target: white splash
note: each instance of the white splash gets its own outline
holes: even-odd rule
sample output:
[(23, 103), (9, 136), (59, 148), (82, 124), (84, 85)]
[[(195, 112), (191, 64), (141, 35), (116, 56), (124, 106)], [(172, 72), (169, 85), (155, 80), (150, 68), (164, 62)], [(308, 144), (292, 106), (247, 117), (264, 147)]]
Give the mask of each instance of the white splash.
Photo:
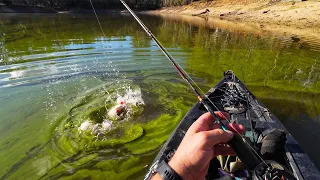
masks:
[(90, 120), (85, 120), (87, 121), (82, 122), (78, 129), (81, 132), (87, 132), (97, 136), (98, 137), (108, 132), (112, 129), (115, 124), (115, 122), (119, 122), (125, 120), (129, 120), (132, 116), (142, 112), (143, 109), (145, 104), (142, 98), (142, 94), (140, 89), (139, 88), (132, 90), (131, 88), (127, 88), (121, 95), (120, 93), (113, 97), (115, 104), (112, 108), (108, 109), (106, 116), (102, 123), (96, 123)]
[(116, 105), (109, 110), (107, 115), (108, 115), (109, 118), (115, 120), (126, 120), (130, 119), (130, 117), (136, 113), (138, 113), (134, 111), (134, 109), (139, 110), (139, 108), (142, 108), (145, 104), (142, 98), (141, 90), (139, 89), (132, 90), (131, 88), (130, 88), (125, 91), (124, 95), (118, 95), (117, 99), (116, 100)]
[(93, 123), (92, 122), (87, 120), (88, 121), (84, 121), (80, 126), (78, 129), (81, 131), (90, 131), (92, 129)]
[(112, 121), (108, 120), (105, 120), (101, 123), (95, 123), (89, 120), (87, 120), (83, 122), (78, 129), (79, 131), (84, 132), (89, 132), (94, 135), (104, 134), (112, 129)]
[(116, 104), (121, 104), (121, 102), (125, 102), (128, 105), (139, 106), (144, 105), (144, 102), (142, 98), (141, 90), (140, 89), (132, 90), (130, 87), (125, 93), (125, 95), (123, 96), (119, 96), (116, 101), (118, 103)]
[(104, 120), (102, 123), (102, 129), (105, 131), (110, 131), (112, 128), (112, 123), (113, 125), (112, 121)]

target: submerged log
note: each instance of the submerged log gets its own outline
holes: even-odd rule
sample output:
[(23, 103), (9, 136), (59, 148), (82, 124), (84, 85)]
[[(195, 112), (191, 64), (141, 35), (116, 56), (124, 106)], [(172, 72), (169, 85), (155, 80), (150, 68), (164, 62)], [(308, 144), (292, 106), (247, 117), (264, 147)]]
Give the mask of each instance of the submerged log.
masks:
[(204, 10), (206, 11), (196, 14), (192, 14), (192, 16), (197, 16), (205, 14), (211, 11), (208, 9)]

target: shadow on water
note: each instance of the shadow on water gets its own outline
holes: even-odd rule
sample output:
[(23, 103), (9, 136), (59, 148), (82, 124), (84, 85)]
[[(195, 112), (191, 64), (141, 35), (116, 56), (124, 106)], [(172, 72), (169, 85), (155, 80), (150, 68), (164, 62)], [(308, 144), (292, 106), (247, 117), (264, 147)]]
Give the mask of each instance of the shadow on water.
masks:
[(299, 143), (307, 154), (309, 155), (317, 167), (320, 167), (320, 160), (317, 158), (320, 151), (320, 146), (312, 146), (320, 141), (320, 136), (317, 129), (320, 125), (320, 121), (319, 116), (313, 116), (306, 113), (309, 107), (303, 103), (290, 100), (282, 99), (260, 99), (269, 108), (271, 112), (275, 114)]

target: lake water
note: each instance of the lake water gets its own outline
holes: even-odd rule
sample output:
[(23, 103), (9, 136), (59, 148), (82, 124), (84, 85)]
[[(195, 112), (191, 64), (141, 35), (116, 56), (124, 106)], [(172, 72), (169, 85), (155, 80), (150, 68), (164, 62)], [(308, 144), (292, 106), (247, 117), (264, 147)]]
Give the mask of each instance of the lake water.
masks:
[[(57, 15), (39, 14), (35, 15), (25, 14), (2, 15), (0, 17), (0, 161), (0, 179), (141, 179), (162, 145), (190, 107), (196, 102), (196, 98), (181, 79), (169, 62), (129, 14), (102, 14), (100, 18), (105, 35), (101, 31), (95, 17), (89, 14), (83, 15), (61, 14)], [(319, 146), (313, 145), (320, 142), (320, 124), (320, 41), (289, 35), (268, 35), (246, 32), (236, 29), (232, 30), (200, 22), (199, 18), (189, 22), (178, 18), (165, 18), (143, 15), (142, 19), (169, 51), (202, 88), (205, 92), (221, 79), (224, 71), (233, 70), (248, 87), (285, 125), (319, 168), (320, 167)], [(122, 121), (109, 121), (106, 132), (94, 134), (80, 131), (82, 124), (87, 121), (98, 123), (100, 130), (107, 117), (107, 110), (117, 103), (118, 99), (127, 97), (133, 94), (142, 104), (133, 109), (132, 116)]]

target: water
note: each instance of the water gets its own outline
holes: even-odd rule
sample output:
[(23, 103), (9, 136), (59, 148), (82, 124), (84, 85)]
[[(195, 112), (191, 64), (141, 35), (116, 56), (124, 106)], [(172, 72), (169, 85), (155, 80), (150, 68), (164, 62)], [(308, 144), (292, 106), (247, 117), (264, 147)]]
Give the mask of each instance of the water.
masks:
[[(0, 179), (83, 179), (87, 178), (98, 179), (141, 179), (154, 157), (177, 124), (196, 100), (194, 96), (156, 46), (129, 15), (111, 14), (100, 15), (100, 20), (105, 31), (106, 38), (102, 34), (94, 15), (37, 15), (19, 14), (17, 15), (1, 15), (0, 26), (0, 123)], [(320, 149), (312, 145), (320, 141), (319, 131), (320, 113), (319, 100), (320, 44), (315, 39), (285, 35), (264, 35), (222, 28), (217, 25), (208, 25), (205, 20), (198, 19), (185, 21), (179, 18), (163, 18), (152, 16), (141, 16), (143, 20), (177, 60), (192, 76), (205, 92), (222, 78), (222, 72), (231, 69), (244, 81), (252, 92), (270, 108), (282, 121), (311, 157), (319, 168), (320, 159), (317, 155)], [(125, 120), (112, 120), (111, 129), (102, 134), (81, 132), (81, 124), (87, 121), (99, 124), (100, 129), (107, 117), (108, 111), (116, 104), (119, 97), (124, 97), (129, 90), (141, 92), (142, 106), (134, 109), (130, 117)]]

